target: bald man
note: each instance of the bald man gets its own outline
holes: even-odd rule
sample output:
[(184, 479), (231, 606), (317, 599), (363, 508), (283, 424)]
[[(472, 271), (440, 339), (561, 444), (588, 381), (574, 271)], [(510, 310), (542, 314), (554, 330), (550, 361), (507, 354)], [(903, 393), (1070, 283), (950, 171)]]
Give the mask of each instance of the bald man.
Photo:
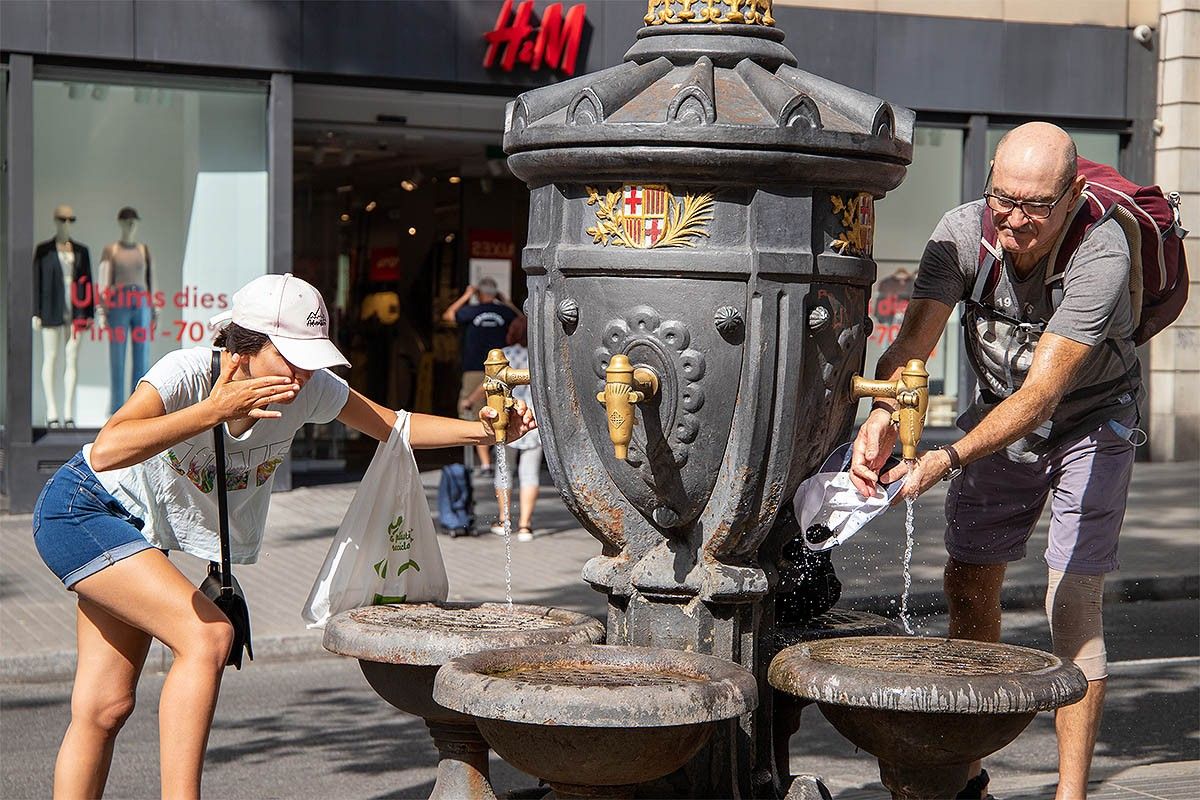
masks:
[[(909, 358), (928, 359), (955, 305), (963, 301), (964, 340), (981, 392), (957, 424), (966, 433), (953, 445), (922, 453), (918, 460), (881, 477), (887, 482), (907, 471), (903, 496), (915, 498), (940, 479), (951, 479), (946, 502), (948, 559), (944, 575), (952, 637), (997, 642), (1000, 637), (1000, 594), (1007, 563), (1024, 557), (1029, 536), (1049, 499), (1051, 521), (1045, 559), (1049, 569), (1046, 604), (1055, 654), (1075, 660), (1089, 680), (1085, 699), (1056, 713), (1059, 760), (1058, 798), (1084, 798), (1103, 702), (1107, 672), (1100, 606), (1104, 575), (1117, 567), (1116, 550), (1134, 457), (1131, 435), (1142, 393), (1129, 291), (1130, 256), (1127, 241), (1115, 219), (1092, 226), (1061, 274), (1061, 300), (1055, 303), (1047, 286), (1049, 255), (1064, 232), (1086, 184), (1076, 170), (1076, 148), (1068, 133), (1049, 123), (1030, 123), (1011, 130), (998, 145), (984, 198), (945, 213), (926, 246), (899, 336), (877, 363), (876, 377), (895, 381)], [(891, 401), (877, 401), (855, 440), (851, 477), (862, 493), (873, 492), (896, 440)], [(985, 214), (997, 230), (983, 267), (1000, 262), (999, 280), (989, 289), (979, 257)], [(988, 795), (988, 774), (975, 765), (960, 798), (980, 798)]]

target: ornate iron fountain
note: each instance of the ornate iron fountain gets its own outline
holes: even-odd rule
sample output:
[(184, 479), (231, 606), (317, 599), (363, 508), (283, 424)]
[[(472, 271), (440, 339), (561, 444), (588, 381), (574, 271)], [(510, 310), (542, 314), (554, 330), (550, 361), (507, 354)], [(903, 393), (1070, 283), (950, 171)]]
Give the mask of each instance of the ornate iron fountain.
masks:
[[(530, 383), (549, 467), (567, 507), (602, 545), (583, 568), (583, 578), (608, 596), (607, 646), (551, 645), (501, 650), (489, 641), (441, 668), (432, 688), (435, 705), (476, 722), (489, 742), (509, 761), (551, 782), (561, 796), (780, 797), (789, 791), (786, 758), (790, 721), (773, 730), (774, 701), (767, 668), (780, 649), (776, 618), (804, 608), (786, 644), (817, 638), (836, 580), (825, 598), (795, 598), (793, 579), (779, 576), (784, 547), (799, 531), (781, 513), (799, 484), (848, 433), (858, 395), (894, 397), (906, 456), (915, 455), (928, 397), (927, 374), (917, 361), (894, 383), (850, 380), (861, 369), (871, 324), (866, 302), (877, 271), (872, 255), (874, 201), (899, 184), (912, 155), (914, 113), (799, 69), (773, 20), (770, 0), (650, 0), (644, 26), (621, 65), (522, 94), (507, 108), (504, 141), (511, 170), (531, 187), (528, 239), (522, 256), (529, 287), (531, 373), (511, 369), (498, 350), (488, 355), (488, 405), (505, 410), (511, 384)], [(855, 634), (885, 632), (886, 621), (863, 617), (822, 623)], [(807, 701), (787, 677), (801, 662), (778, 656), (774, 685)], [(912, 683), (911, 674), (879, 671), (880, 692)], [(818, 797), (816, 781), (790, 783), (790, 798)], [(676, 762), (656, 756), (665, 741)]]
[(872, 256), (873, 202), (901, 182), (912, 152), (913, 112), (798, 69), (766, 2), (652, 2), (637, 40), (619, 66), (523, 94), (508, 108), (504, 141), (511, 170), (532, 188), (529, 232), (522, 262), (528, 276), (532, 386), (549, 467), (569, 509), (602, 544), (602, 552), (585, 565), (582, 577), (609, 597), (608, 642), (708, 653), (740, 665), (755, 675), (760, 688), (758, 710), (720, 728), (678, 790), (704, 796), (779, 794), (770, 736), (772, 705), (766, 681), (774, 624), (773, 589), (783, 532), (772, 533), (777, 514), (801, 481), (846, 434), (854, 413), (848, 390), (852, 373), (861, 369), (868, 332), (867, 293), (877, 271)]

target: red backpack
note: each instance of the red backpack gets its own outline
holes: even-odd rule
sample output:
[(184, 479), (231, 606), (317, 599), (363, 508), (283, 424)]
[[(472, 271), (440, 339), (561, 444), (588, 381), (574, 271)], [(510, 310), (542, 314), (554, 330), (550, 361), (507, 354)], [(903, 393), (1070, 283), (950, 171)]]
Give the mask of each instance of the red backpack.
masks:
[[(1143, 187), (1129, 181), (1109, 166), (1077, 158), (1078, 173), (1087, 179), (1082, 203), (1050, 253), (1051, 272), (1046, 283), (1051, 286), (1051, 305), (1055, 310), (1062, 301), (1062, 274), (1075, 251), (1093, 226), (1112, 218), (1118, 221), (1128, 241), (1131, 258), (1130, 283), (1131, 307), (1134, 317), (1134, 343), (1143, 344), (1178, 318), (1188, 298), (1189, 279), (1182, 240), (1189, 232), (1180, 225), (1178, 192), (1165, 196), (1158, 186)], [(999, 258), (1000, 248), (991, 215), (985, 203), (982, 217), (983, 227), (978, 264), (988, 275), (981, 296), (989, 297), (999, 281), (1002, 264)]]

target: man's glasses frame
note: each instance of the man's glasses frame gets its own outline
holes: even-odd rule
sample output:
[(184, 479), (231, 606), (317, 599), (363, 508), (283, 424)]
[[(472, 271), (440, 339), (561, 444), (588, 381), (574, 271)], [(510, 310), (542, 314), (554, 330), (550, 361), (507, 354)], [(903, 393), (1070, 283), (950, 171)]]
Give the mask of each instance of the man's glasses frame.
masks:
[(1074, 181), (1070, 181), (1052, 202), (1031, 201), (1019, 201), (990, 191), (991, 181), (991, 170), (989, 170), (986, 183), (989, 188), (984, 194), (985, 201), (989, 208), (998, 213), (1010, 213), (1018, 207), (1027, 218), (1037, 221), (1042, 221), (1049, 218), (1057, 204), (1064, 198), (1071, 188)]
[(55, 220), (59, 222), (67, 222), (72, 223), (76, 222), (76, 216), (62, 217), (64, 216), (56, 216)]

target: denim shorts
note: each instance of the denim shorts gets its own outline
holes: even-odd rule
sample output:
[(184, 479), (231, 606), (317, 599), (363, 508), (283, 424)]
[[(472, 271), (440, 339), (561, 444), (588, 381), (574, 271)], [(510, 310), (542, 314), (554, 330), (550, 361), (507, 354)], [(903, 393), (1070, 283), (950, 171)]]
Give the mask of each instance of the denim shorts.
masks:
[(153, 547), (140, 532), (144, 524), (143, 520), (132, 515), (114, 496), (107, 492), (87, 464), (81, 452), (77, 453), (54, 474), (44, 487), (37, 501), (33, 516), (33, 534), (36, 547), (42, 559), (69, 590), (81, 580), (122, 559)]

